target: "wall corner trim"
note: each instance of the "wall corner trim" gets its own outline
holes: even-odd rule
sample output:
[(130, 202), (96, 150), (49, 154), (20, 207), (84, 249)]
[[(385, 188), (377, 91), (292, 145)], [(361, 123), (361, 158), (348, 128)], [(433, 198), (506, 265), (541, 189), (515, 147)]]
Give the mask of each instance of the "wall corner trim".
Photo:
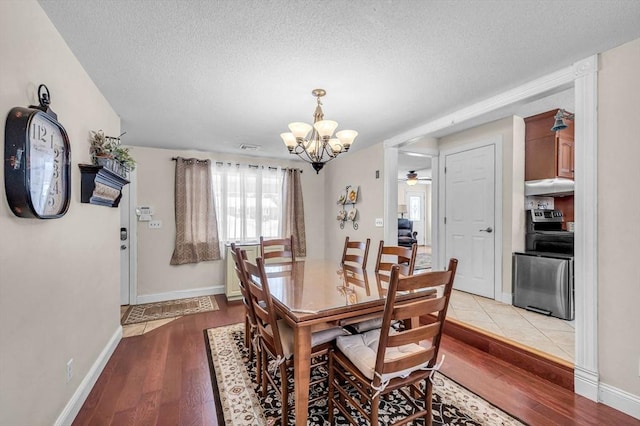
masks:
[(76, 416), (79, 412), (81, 408), (100, 375), (116, 348), (122, 337), (123, 330), (122, 326), (118, 325), (117, 329), (108, 342), (85, 376), (76, 390), (54, 423), (55, 426), (62, 426), (71, 425)]
[(597, 372), (587, 370), (576, 365), (574, 368), (574, 385), (575, 393), (585, 397), (593, 401), (598, 401), (598, 388), (599, 380)]

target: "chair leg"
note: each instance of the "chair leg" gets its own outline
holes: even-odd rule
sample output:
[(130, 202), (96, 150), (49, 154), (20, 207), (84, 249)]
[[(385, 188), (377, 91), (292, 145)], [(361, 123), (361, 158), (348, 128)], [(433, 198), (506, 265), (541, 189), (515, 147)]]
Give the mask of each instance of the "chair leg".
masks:
[(254, 349), (251, 340), (252, 336), (251, 335), (251, 329), (248, 317), (246, 315), (245, 317), (245, 328), (244, 343), (246, 348), (247, 346), (249, 353), (249, 359), (252, 359), (254, 354)]
[(427, 413), (425, 416), (425, 426), (433, 426), (432, 403), (432, 381), (428, 378), (426, 380), (424, 396), (425, 394), (425, 406)]
[(262, 398), (265, 398), (267, 393), (268, 381), (267, 375), (268, 373), (268, 365), (267, 354), (266, 356), (267, 351), (263, 348), (261, 348), (260, 353), (262, 361), (261, 363), (262, 385), (262, 390), (261, 394)]
[[(262, 379), (263, 365), (262, 358), (262, 352), (259, 341), (256, 345), (255, 349), (256, 369), (256, 382), (261, 389), (264, 385), (264, 383)], [(252, 347), (253, 346), (253, 342), (251, 342)]]
[(287, 369), (285, 362), (279, 366), (280, 373), (281, 383), (282, 394), (281, 392), (282, 400), (282, 420), (281, 422), (282, 426), (288, 425), (288, 407), (289, 391)]
[(371, 398), (370, 415), (370, 424), (373, 425), (378, 425), (379, 410), (380, 396), (381, 395), (379, 395), (372, 399)]
[(334, 362), (333, 355), (333, 351), (330, 351), (328, 357), (329, 355), (328, 370), (328, 419), (329, 425), (333, 425), (334, 413), (333, 414), (334, 406), (333, 408), (334, 402), (335, 392), (334, 385), (334, 373), (333, 366)]

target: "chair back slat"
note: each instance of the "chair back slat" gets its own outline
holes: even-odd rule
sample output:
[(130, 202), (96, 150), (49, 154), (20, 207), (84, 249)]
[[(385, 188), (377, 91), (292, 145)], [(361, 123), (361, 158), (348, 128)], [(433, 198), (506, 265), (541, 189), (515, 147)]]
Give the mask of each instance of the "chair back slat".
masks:
[(265, 263), (266, 262), (272, 259), (276, 259), (279, 261), (288, 261), (295, 262), (294, 243), (294, 239), (293, 235), (287, 238), (271, 239), (265, 239), (261, 235), (260, 240), (260, 249), (261, 257)]
[(431, 339), (433, 337), (438, 333), (440, 325), (438, 321), (430, 324), (421, 326), (403, 331), (396, 334), (390, 334), (387, 347), (396, 347), (405, 345), (416, 342), (417, 339), (421, 339), (422, 341)]
[(341, 264), (349, 264), (356, 265), (364, 269), (366, 268), (370, 243), (370, 238), (363, 242), (361, 241), (350, 241), (349, 237), (345, 237), (345, 243), (341, 260)]
[(255, 265), (246, 260), (243, 260), (243, 266), (246, 272), (250, 298), (258, 321), (258, 329), (262, 340), (269, 351), (275, 356), (284, 356), (276, 315), (271, 296), (262, 258), (258, 257)]
[[(446, 273), (438, 272), (429, 272), (408, 277), (400, 275), (400, 269), (398, 265), (394, 265), (391, 269), (388, 292), (386, 298), (383, 320), (377, 352), (375, 369), (380, 375), (419, 367), (425, 364), (429, 367), (433, 367), (436, 362), (440, 343), (458, 261), (451, 258)], [(412, 318), (430, 314), (436, 314), (435, 322), (399, 332), (393, 331), (391, 327), (392, 320)], [(418, 350), (401, 357), (387, 360), (386, 356), (387, 348), (394, 347), (413, 344)], [(443, 285), (442, 296), (434, 297), (433, 291), (424, 291), (438, 285)], [(376, 375), (374, 382), (375, 386), (380, 384), (380, 376)], [(408, 291), (421, 290), (407, 297)], [(424, 347), (424, 341), (430, 342), (430, 346)]]
[(399, 359), (396, 359), (392, 361), (385, 363), (384, 368), (382, 374), (387, 374), (408, 369), (416, 365), (419, 365), (425, 363), (434, 358), (435, 352), (435, 348), (432, 347), (421, 352), (417, 352)]
[(375, 271), (377, 273), (389, 274), (394, 265), (398, 265), (400, 269), (400, 273), (405, 276), (413, 275), (415, 265), (415, 261), (417, 253), (417, 245), (414, 243), (411, 247), (393, 246), (385, 246), (382, 239), (379, 244), (379, 247)]
[(434, 298), (425, 300), (424, 298), (411, 302), (403, 303), (402, 306), (398, 306), (394, 307), (392, 318), (396, 320), (403, 320), (427, 315), (433, 312), (438, 312), (442, 310), (446, 302), (445, 297), (435, 297), (434, 291), (426, 290), (422, 290), (432, 294)]

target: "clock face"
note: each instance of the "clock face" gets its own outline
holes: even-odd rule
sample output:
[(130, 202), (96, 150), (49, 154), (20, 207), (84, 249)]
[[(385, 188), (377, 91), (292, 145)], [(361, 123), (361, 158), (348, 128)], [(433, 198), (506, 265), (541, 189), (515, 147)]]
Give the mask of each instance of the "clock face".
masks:
[(30, 196), (35, 213), (41, 217), (54, 216), (64, 212), (67, 206), (66, 190), (68, 183), (68, 169), (65, 165), (67, 161), (65, 141), (61, 129), (45, 114), (37, 113), (32, 116), (29, 125), (28, 134), (29, 154), (26, 159), (27, 165)]
[(64, 128), (57, 120), (57, 116), (49, 107), (48, 89), (42, 84), (39, 89), (40, 106), (16, 107), (12, 108), (7, 116), (5, 127), (4, 154), (4, 178), (6, 198), (11, 210), (16, 216), (24, 218), (53, 219), (62, 217), (67, 212), (70, 201), (71, 178), (70, 163), (71, 156), (69, 139)]

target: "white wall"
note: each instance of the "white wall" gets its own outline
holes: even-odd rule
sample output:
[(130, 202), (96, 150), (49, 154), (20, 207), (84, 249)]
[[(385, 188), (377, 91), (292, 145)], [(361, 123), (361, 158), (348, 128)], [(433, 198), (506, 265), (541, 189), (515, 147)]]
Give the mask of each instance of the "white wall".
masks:
[[(375, 227), (375, 218), (383, 218), (385, 201), (384, 196), (384, 153), (382, 143), (373, 146), (357, 151), (352, 151), (341, 156), (326, 165), (320, 174), (324, 174), (326, 192), (324, 212), (325, 221), (324, 225), (325, 245), (324, 256), (328, 259), (334, 259), (338, 265), (342, 252), (346, 235), (352, 240), (362, 241), (371, 238), (368, 266), (374, 265), (377, 254), (379, 241), (384, 238), (384, 227)], [(339, 196), (345, 189), (346, 185), (359, 186), (359, 193), (356, 207), (358, 211), (358, 229), (355, 230), (350, 222), (346, 222), (344, 229), (339, 229), (339, 222), (336, 218), (341, 207), (337, 203)], [(379, 178), (376, 178), (375, 171), (379, 170)], [(398, 203), (394, 198), (393, 203)]]
[(638, 195), (640, 146), (640, 39), (601, 54), (598, 78), (598, 307), (599, 370), (602, 382), (635, 395), (636, 400), (635, 415), (640, 418), (640, 331), (640, 310), (637, 305), (640, 298), (640, 270), (637, 265), (640, 247), (640, 199)]
[[(119, 335), (119, 291), (120, 265), (118, 209), (80, 203), (80, 177), (78, 163), (89, 163), (89, 131), (103, 129), (109, 134), (120, 135), (120, 120), (71, 52), (36, 1), (1, 1), (0, 6), (0, 109), (4, 118), (12, 107), (38, 104), (35, 93), (39, 84), (44, 83), (50, 89), (53, 109), (70, 136), (72, 153), (71, 202), (68, 213), (60, 219), (44, 220), (18, 218), (9, 210), (4, 193), (4, 168), (0, 165), (1, 194), (0, 209), (0, 391), (0, 425), (53, 425), (106, 345)], [(65, 384), (66, 362), (73, 357), (73, 379)], [(0, 134), (0, 145), (4, 146), (4, 130)]]
[(322, 258), (324, 254), (324, 179), (323, 170), (319, 176), (307, 163), (203, 152), (132, 147), (131, 152), (138, 163), (137, 170), (137, 206), (152, 206), (154, 210), (153, 220), (162, 220), (162, 229), (149, 229), (146, 222), (138, 222), (137, 235), (138, 248), (137, 253), (138, 264), (137, 293), (143, 301), (150, 300), (177, 298), (194, 290), (212, 290), (218, 293), (224, 292), (225, 271), (224, 260), (202, 262), (197, 264), (169, 265), (174, 248), (175, 239), (174, 181), (175, 175), (175, 162), (170, 159), (178, 156), (246, 164), (254, 164), (272, 166), (295, 167), (303, 170), (302, 179), (308, 258)]
[(497, 136), (502, 137), (502, 159), (496, 157), (496, 165), (502, 163), (502, 279), (503, 294), (511, 294), (512, 280), (511, 274), (512, 266), (511, 260), (513, 251), (524, 249), (524, 229), (519, 235), (513, 232), (514, 227), (524, 220), (524, 191), (523, 187), (524, 165), (524, 121), (521, 117), (512, 116), (441, 138), (439, 144), (441, 150), (449, 149), (484, 140)]

